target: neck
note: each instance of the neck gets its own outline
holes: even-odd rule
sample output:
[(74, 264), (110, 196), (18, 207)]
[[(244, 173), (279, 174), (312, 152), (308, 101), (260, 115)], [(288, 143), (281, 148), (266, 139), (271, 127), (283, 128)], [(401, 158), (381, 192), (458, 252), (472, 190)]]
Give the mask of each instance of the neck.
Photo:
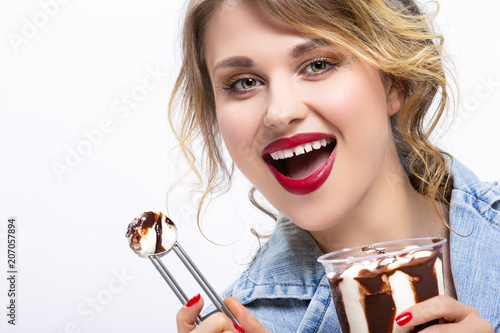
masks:
[(358, 205), (336, 225), (328, 230), (310, 232), (323, 252), (326, 253), (355, 246), (393, 240), (420, 237), (434, 236), (443, 237), (447, 234), (447, 229), (436, 210), (436, 207), (443, 218), (447, 221), (447, 209), (443, 204), (437, 203), (435, 208), (432, 201), (428, 198), (418, 193), (412, 186), (406, 173), (400, 163), (394, 147), (393, 153), (389, 153), (382, 166), (378, 176), (360, 201)]

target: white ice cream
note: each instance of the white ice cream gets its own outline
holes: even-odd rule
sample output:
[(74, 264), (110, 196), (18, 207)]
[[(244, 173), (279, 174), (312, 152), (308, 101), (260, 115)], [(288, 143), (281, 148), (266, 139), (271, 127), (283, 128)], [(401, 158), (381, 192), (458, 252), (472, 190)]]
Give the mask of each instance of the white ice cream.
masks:
[[(144, 257), (155, 254), (155, 252), (157, 245), (158, 236), (156, 230), (156, 224), (161, 222), (161, 234), (160, 236), (162, 248), (166, 251), (170, 250), (174, 245), (177, 239), (177, 231), (175, 225), (166, 222), (167, 218), (161, 213), (147, 212), (136, 218), (129, 226), (128, 234), (127, 234), (130, 246), (139, 256)], [(148, 218), (150, 223), (146, 222)], [(152, 218), (154, 215), (154, 221)]]
[[(155, 229), (153, 224), (153, 228), (148, 228), (141, 238), (139, 242), (142, 253), (143, 252), (150, 255), (154, 253), (156, 246), (157, 241), (157, 237)], [(161, 241), (162, 247), (168, 250), (175, 244), (177, 237), (176, 229), (171, 226), (165, 222), (165, 218), (164, 215), (161, 222), (162, 226), (162, 230)]]
[(152, 228), (148, 228), (145, 233), (144, 233), (140, 239), (139, 243), (140, 247), (139, 251), (141, 251), (148, 254), (153, 254), (155, 250), (156, 246), (156, 238), (157, 238), (155, 230)]
[(166, 223), (164, 218), (161, 223), (162, 223), (162, 239), (161, 243), (163, 248), (167, 250), (171, 249), (173, 247), (177, 240), (177, 232), (176, 227)]
[[(426, 257), (431, 255), (431, 251), (417, 251), (409, 256), (399, 257), (390, 257), (381, 261), (364, 261), (354, 264), (343, 272), (340, 276), (341, 281), (339, 282), (338, 286), (343, 302), (345, 311), (350, 327), (351, 333), (364, 333), (368, 332), (368, 326), (365, 313), (364, 304), (364, 295), (361, 294), (362, 286), (355, 278), (360, 277), (360, 271), (364, 269), (375, 271), (377, 267), (382, 264), (389, 270), (397, 270), (394, 274), (386, 276), (382, 275), (383, 282), (388, 283), (396, 309), (395, 312), (397, 314), (416, 303), (416, 299), (412, 282), (414, 278), (398, 269), (412, 260), (412, 259)], [(439, 294), (444, 294), (444, 287), (442, 273), (442, 264), (441, 259), (437, 258), (434, 265), (434, 270), (437, 274)], [(392, 333), (402, 333), (411, 331), (414, 328), (402, 328), (395, 324)], [(328, 277), (333, 278), (335, 273), (330, 273)]]

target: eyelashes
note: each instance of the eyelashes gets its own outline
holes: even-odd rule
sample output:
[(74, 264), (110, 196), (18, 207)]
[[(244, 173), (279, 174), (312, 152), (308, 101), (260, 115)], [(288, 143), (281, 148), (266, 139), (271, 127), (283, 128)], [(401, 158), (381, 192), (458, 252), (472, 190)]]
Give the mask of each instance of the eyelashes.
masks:
[(336, 61), (332, 58), (328, 57), (322, 57), (318, 58), (309, 60), (309, 62), (307, 66), (302, 70), (305, 74), (310, 74), (315, 75), (327, 72), (327, 71), (338, 68), (342, 63), (342, 61)]
[[(220, 78), (217, 84), (217, 89), (224, 91), (229, 94), (235, 96), (243, 96), (257, 89), (264, 84), (264, 81), (258, 76), (251, 74), (241, 74), (230, 77), (228, 80), (224, 81)], [(341, 60), (329, 57), (319, 57), (309, 60), (299, 68), (299, 75), (300, 75), (309, 80), (320, 79), (325, 75), (339, 68), (344, 63), (344, 59)]]
[(240, 95), (245, 93), (245, 90), (249, 90), (257, 87), (263, 84), (262, 80), (254, 75), (243, 74), (241, 75), (237, 75), (232, 77), (224, 83), (220, 83), (216, 86), (229, 94), (236, 95)]

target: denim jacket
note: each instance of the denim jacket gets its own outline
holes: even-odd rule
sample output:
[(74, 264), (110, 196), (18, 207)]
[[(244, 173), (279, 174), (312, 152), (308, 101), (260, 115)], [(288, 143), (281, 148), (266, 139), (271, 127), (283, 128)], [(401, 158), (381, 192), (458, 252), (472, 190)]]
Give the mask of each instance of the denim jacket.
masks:
[[(221, 296), (226, 297), (231, 295), (243, 303), (265, 327), (272, 332), (341, 332), (337, 318), (324, 268), (317, 260), (322, 253), (308, 232), (298, 227), (289, 220), (281, 216), (273, 233), (257, 258)], [(458, 301), (476, 307), (482, 318), (486, 319), (493, 325), (495, 332), (500, 333), (500, 185), (496, 183), (482, 183), (472, 172), (455, 160), (452, 170), (454, 188), (452, 192), (450, 214), (450, 226), (456, 233), (450, 232), (449, 241), (452, 273), (457, 294)], [(469, 237), (458, 236), (471, 234)]]

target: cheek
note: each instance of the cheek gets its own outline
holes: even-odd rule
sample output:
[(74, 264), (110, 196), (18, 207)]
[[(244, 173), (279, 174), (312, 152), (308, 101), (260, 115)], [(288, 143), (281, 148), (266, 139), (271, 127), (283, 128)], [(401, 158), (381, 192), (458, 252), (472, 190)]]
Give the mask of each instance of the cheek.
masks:
[(321, 95), (326, 97), (321, 101), (321, 110), (327, 110), (322, 114), (326, 119), (340, 130), (342, 135), (348, 136), (351, 133), (357, 133), (356, 136), (383, 129), (379, 126), (386, 126), (387, 120), (385, 92), (377, 73), (364, 73), (361, 75), (345, 75), (337, 81), (337, 84), (326, 87)]
[(252, 154), (252, 144), (254, 140), (255, 133), (258, 128), (257, 120), (243, 107), (234, 108), (229, 106), (219, 107), (216, 106), (217, 112), (216, 111), (218, 125), (222, 136), (229, 152), (234, 161), (237, 165), (241, 164), (241, 158)]

